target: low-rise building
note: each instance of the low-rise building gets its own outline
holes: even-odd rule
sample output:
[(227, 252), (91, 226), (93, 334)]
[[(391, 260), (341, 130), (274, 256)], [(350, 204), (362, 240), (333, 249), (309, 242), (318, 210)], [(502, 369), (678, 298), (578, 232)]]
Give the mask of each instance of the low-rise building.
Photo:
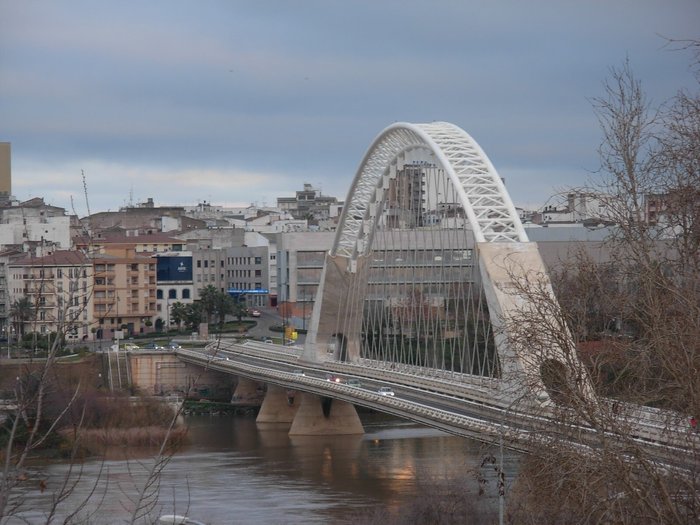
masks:
[(250, 307), (261, 307), (269, 305), (269, 259), (267, 246), (242, 246), (226, 249), (225, 274), (229, 293), (238, 298), (245, 298), (246, 305)]
[(295, 219), (303, 219), (320, 220), (327, 219), (333, 215), (337, 214), (340, 203), (336, 197), (322, 195), (321, 190), (313, 187), (311, 184), (305, 183), (302, 190), (296, 192), (294, 197), (277, 197), (277, 208), (282, 211), (290, 213)]
[(156, 329), (163, 327), (171, 327), (171, 310), (174, 303), (191, 304), (196, 297), (193, 280), (193, 259), (192, 252), (183, 251), (181, 252), (170, 252), (157, 254), (157, 276), (156, 307), (157, 317), (155, 323)]
[(34, 198), (24, 202), (12, 202), (10, 206), (0, 207), (0, 246), (6, 247), (14, 245), (21, 245), (26, 242), (47, 242), (56, 244), (61, 249), (66, 250), (71, 247), (71, 226), (73, 222), (77, 223), (77, 218), (66, 215), (66, 209), (46, 204), (42, 198)]

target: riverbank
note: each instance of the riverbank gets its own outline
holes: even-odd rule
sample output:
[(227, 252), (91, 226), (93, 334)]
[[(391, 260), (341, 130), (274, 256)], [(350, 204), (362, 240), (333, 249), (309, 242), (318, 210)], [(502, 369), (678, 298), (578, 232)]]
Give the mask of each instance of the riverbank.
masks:
[[(77, 361), (52, 363), (50, 373), (44, 369), (45, 362), (41, 360), (24, 361), (4, 359), (0, 367), (0, 386), (5, 398), (12, 400), (6, 411), (6, 418), (0, 430), (0, 446), (3, 450), (11, 439), (13, 451), (29, 446), (32, 456), (62, 458), (100, 456), (109, 448), (140, 447), (159, 447), (165, 442), (168, 449), (175, 449), (185, 442), (187, 434), (186, 426), (176, 425), (169, 431), (176, 413), (168, 403), (153, 397), (134, 397), (130, 390), (114, 391), (108, 390), (103, 380), (104, 362), (102, 355), (90, 354)], [(44, 394), (41, 399), (35, 394), (40, 384)], [(10, 432), (15, 419), (18, 423), (15, 432)]]

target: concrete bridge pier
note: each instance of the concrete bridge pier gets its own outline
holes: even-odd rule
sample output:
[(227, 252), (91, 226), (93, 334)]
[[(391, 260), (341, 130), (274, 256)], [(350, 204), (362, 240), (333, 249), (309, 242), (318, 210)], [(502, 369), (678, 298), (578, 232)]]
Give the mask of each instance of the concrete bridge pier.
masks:
[(346, 402), (301, 392), (296, 395), (301, 398), (299, 407), (289, 432), (289, 436), (336, 435), (364, 434), (364, 429), (354, 406)]
[(257, 424), (287, 424), (289, 425), (293, 422), (298, 410), (300, 394), (296, 393), (290, 396), (291, 391), (276, 385), (268, 384), (266, 393), (256, 420)]
[(250, 379), (242, 377), (238, 377), (238, 382), (232, 397), (231, 403), (240, 403), (255, 404), (260, 401), (262, 394), (261, 386), (256, 382)]

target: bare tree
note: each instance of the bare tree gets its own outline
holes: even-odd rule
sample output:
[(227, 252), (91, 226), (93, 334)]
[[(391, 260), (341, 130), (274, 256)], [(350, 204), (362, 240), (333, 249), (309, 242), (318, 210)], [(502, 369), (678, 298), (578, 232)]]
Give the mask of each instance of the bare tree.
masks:
[[(605, 96), (594, 101), (603, 133), (600, 180), (593, 190), (600, 195), (617, 230), (609, 240), (612, 260), (600, 263), (581, 253), (552, 278), (558, 302), (544, 276), (532, 275), (513, 282), (513, 292), (525, 300), (526, 307), (504, 321), (511, 346), (531, 359), (539, 373), (524, 389), (521, 398), (531, 400), (531, 391), (545, 387), (549, 400), (541, 409), (550, 422), (529, 436), (530, 453), (525, 460), (515, 489), (510, 496), (509, 512), (514, 523), (640, 523), (689, 524), (700, 520), (700, 438), (689, 422), (700, 415), (700, 154), (700, 96), (682, 92), (658, 109), (652, 109), (627, 60), (604, 84)], [(551, 360), (553, 346), (560, 360)]]

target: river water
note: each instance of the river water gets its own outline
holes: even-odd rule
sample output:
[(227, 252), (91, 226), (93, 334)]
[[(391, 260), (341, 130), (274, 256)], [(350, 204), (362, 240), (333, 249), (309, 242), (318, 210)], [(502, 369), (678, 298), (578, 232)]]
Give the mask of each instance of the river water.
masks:
[[(191, 444), (172, 457), (162, 473), (156, 502), (148, 518), (139, 523), (148, 523), (161, 514), (181, 514), (208, 524), (289, 524), (368, 523), (375, 509), (386, 509), (395, 515), (412, 502), (428, 497), (446, 482), (456, 487), (482, 511), (497, 516), (498, 499), (493, 466), (480, 466), (489, 454), (499, 459), (498, 449), (379, 414), (361, 414), (366, 433), (362, 436), (289, 438), (286, 428), (259, 428), (252, 417), (187, 416)], [(151, 459), (138, 459), (136, 451), (125, 451), (126, 458), (85, 462), (79, 482), (66, 501), (59, 503), (56, 523), (60, 523), (93, 491), (92, 497), (73, 522), (96, 524), (115, 524), (128, 522), (134, 499), (152, 463)], [(36, 468), (22, 495), (20, 515), (26, 522), (13, 518), (1, 523), (45, 523), (52, 496), (71, 467), (65, 464), (52, 464)], [(503, 464), (509, 481), (517, 469), (517, 455), (506, 451)], [(488, 480), (482, 495), (477, 496), (479, 476)], [(40, 490), (37, 479), (45, 480), (45, 490)]]

